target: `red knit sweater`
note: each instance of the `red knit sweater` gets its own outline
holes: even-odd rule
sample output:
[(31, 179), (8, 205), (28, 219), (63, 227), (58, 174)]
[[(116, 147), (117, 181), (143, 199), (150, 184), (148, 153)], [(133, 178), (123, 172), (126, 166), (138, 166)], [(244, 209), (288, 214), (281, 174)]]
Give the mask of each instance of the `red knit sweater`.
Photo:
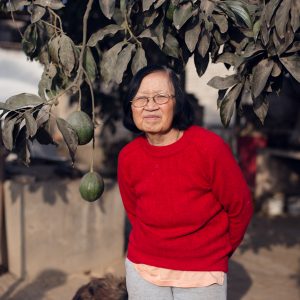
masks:
[(204, 271), (228, 271), (228, 258), (241, 242), (253, 212), (252, 202), (249, 190), (240, 170), (229, 148), (219, 136), (203, 128), (194, 125), (185, 131), (181, 139), (174, 143), (166, 146), (153, 146), (148, 143), (145, 137), (139, 137), (124, 147), (119, 155), (118, 172), (118, 179), (120, 191), (126, 212), (132, 225), (128, 248), (128, 258), (135, 263), (142, 263), (154, 266), (177, 270)]

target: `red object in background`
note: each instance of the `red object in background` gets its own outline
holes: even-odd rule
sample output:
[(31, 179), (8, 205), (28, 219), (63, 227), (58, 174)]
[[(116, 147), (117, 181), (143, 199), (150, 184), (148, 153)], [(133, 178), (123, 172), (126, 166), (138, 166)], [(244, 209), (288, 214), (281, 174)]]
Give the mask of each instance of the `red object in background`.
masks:
[(241, 169), (250, 188), (252, 189), (255, 187), (256, 165), (257, 150), (267, 147), (267, 140), (265, 136), (261, 135), (254, 135), (252, 136), (240, 136), (238, 139), (238, 148), (239, 162)]

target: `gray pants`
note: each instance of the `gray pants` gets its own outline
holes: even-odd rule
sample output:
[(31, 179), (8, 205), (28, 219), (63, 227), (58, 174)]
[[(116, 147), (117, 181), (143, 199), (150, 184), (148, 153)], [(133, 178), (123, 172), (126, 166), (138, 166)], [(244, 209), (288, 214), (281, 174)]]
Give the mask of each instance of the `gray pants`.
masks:
[(226, 300), (227, 288), (227, 276), (225, 273), (224, 281), (223, 285), (214, 284), (207, 287), (186, 288), (170, 287), (158, 286), (151, 283), (143, 279), (138, 273), (131, 262), (127, 258), (125, 262), (126, 272), (126, 284), (129, 296), (129, 300)]

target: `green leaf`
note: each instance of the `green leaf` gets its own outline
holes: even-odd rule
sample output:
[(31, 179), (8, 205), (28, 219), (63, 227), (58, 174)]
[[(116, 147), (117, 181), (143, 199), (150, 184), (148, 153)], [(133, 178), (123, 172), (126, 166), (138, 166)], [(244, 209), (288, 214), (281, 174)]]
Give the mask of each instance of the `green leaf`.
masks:
[(54, 64), (50, 63), (50, 64), (45, 66), (41, 79), (38, 85), (38, 95), (44, 99), (46, 98), (45, 95), (49, 91), (51, 90), (53, 78), (56, 76), (57, 72), (57, 70)]
[(229, 52), (224, 52), (218, 57), (215, 63), (225, 63), (235, 67), (236, 68), (243, 62), (243, 58), (233, 53)]
[(56, 10), (60, 9), (64, 7), (64, 4), (59, 0), (35, 0), (34, 3), (35, 5), (39, 5), (45, 7), (50, 7), (52, 9)]
[(121, 51), (126, 42), (123, 41), (118, 43), (111, 48), (107, 51), (104, 54), (101, 61), (100, 65), (101, 75), (106, 83), (110, 82), (113, 79), (119, 52)]
[(245, 25), (249, 28), (252, 29), (252, 22), (250, 14), (247, 8), (243, 3), (243, 2), (236, 0), (226, 0), (221, 2), (220, 7), (223, 7), (228, 16), (232, 18), (235, 22), (239, 23), (239, 20), (242, 20)]
[(220, 115), (222, 123), (227, 128), (229, 124), (233, 114), (236, 103), (236, 101), (240, 94), (243, 85), (244, 84), (240, 83), (236, 85), (227, 93), (227, 94), (221, 103), (220, 110)]
[(290, 74), (299, 82), (300, 82), (300, 59), (299, 55), (295, 54), (297, 55), (285, 57), (279, 57), (279, 58), (281, 62)]
[(274, 14), (274, 13), (277, 8), (279, 4), (282, 0), (270, 0), (265, 7), (264, 12), (266, 23), (269, 28), (270, 26), (271, 20)]
[(38, 56), (37, 59), (43, 66), (44, 64), (44, 66), (49, 64), (50, 63), (50, 59), (49, 50), (48, 44), (44, 44), (39, 50)]
[(291, 0), (283, 0), (278, 9), (276, 13), (275, 22), (275, 27), (278, 34), (281, 39), (283, 39), (285, 35), (286, 31), (287, 24), (289, 20), (289, 13), (291, 6)]
[(170, 3), (167, 10), (166, 14), (166, 18), (171, 21), (173, 21), (173, 17), (174, 11), (176, 7), (173, 3), (169, 1)]
[(23, 127), (19, 132), (16, 139), (14, 149), (21, 161), (27, 166), (29, 165), (30, 161), (30, 152), (29, 147), (28, 140), (26, 136), (26, 128), (24, 125)]
[(263, 125), (264, 123), (264, 121), (268, 111), (269, 106), (269, 102), (263, 97), (261, 96), (254, 99), (253, 100), (253, 108), (254, 112), (260, 120)]
[(159, 8), (162, 4), (164, 4), (166, 0), (160, 0), (156, 1), (156, 3), (154, 5), (155, 9)]
[(27, 107), (34, 107), (44, 103), (46, 102), (43, 99), (36, 95), (27, 93), (20, 93), (22, 94), (15, 95), (11, 97), (6, 100), (5, 104), (8, 110), (15, 110)]
[(28, 113), (30, 112), (25, 112), (24, 115), (26, 127), (27, 135), (28, 139), (30, 137), (36, 136), (35, 135), (37, 131), (37, 123), (35, 119), (32, 114)]
[(253, 38), (254, 40), (254, 34), (252, 28), (251, 29), (245, 28), (241, 28), (240, 30), (244, 36), (245, 36), (251, 39)]
[(257, 98), (261, 93), (263, 91), (269, 77), (272, 71), (273, 65), (274, 65), (274, 61), (269, 59), (264, 59), (258, 63), (253, 69), (253, 74), (252, 91), (254, 98)]
[(71, 73), (75, 66), (76, 60), (75, 54), (74, 51), (75, 46), (73, 41), (66, 35), (64, 33), (61, 37), (60, 41), (59, 56), (60, 64), (62, 65), (65, 76), (66, 74), (69, 78), (71, 75)]
[(146, 58), (144, 49), (142, 47), (138, 47), (136, 52), (132, 60), (131, 66), (132, 74), (134, 75), (141, 69), (146, 66), (147, 66), (147, 60)]
[(177, 58), (179, 57), (179, 44), (177, 40), (174, 36), (169, 33), (166, 36), (164, 45), (163, 50), (164, 54), (165, 53), (169, 56)]
[(75, 160), (75, 156), (78, 145), (78, 138), (76, 133), (68, 122), (63, 119), (59, 118), (57, 118), (56, 122), (59, 130), (61, 132), (65, 142), (68, 148), (72, 162), (76, 161)]
[(221, 104), (226, 94), (227, 90), (218, 90), (217, 106), (218, 109), (220, 109)]
[(22, 46), (23, 50), (27, 56), (32, 57), (32, 55), (35, 51), (37, 46), (37, 37), (38, 39), (36, 24), (30, 24), (26, 29), (23, 36), (22, 42)]
[(278, 34), (276, 30), (274, 30), (272, 35), (274, 44), (276, 49), (277, 54), (280, 55), (285, 52), (285, 51), (292, 42), (293, 42), (294, 38), (294, 34), (291, 27), (289, 23), (288, 24), (287, 29), (285, 33), (285, 36), (282, 40), (278, 35)]
[(286, 53), (291, 53), (295, 52), (300, 51), (300, 41), (295, 41), (289, 49), (287, 49)]
[(146, 29), (137, 37), (140, 38), (148, 38), (152, 40), (153, 42), (159, 46), (160, 46), (160, 43), (158, 38), (155, 33), (151, 30), (150, 29)]
[(83, 63), (83, 67), (92, 83), (93, 82), (94, 82), (96, 78), (97, 72), (97, 65), (94, 59), (94, 57), (90, 48), (88, 46), (85, 50), (84, 58)]
[(237, 55), (241, 55), (242, 52), (247, 46), (248, 45), (251, 43), (247, 37), (244, 37), (239, 43), (234, 46), (236, 49), (236, 53)]
[(105, 17), (106, 16), (109, 20), (113, 16), (115, 8), (115, 0), (99, 0), (99, 4), (102, 11)]
[(29, 1), (15, 0), (10, 0), (7, 4), (7, 11), (9, 12), (13, 12), (21, 9), (25, 6), (27, 6), (31, 4)]
[(207, 0), (203, 0), (200, 2), (200, 6), (201, 12), (202, 10), (205, 14), (210, 16), (212, 13), (215, 7), (215, 3), (212, 2), (214, 1)]
[(152, 25), (154, 21), (159, 15), (160, 14), (156, 11), (153, 11), (153, 13), (151, 15), (144, 18), (145, 24), (148, 27)]
[(46, 12), (46, 11), (45, 7), (37, 6), (39, 5), (34, 5), (32, 10), (31, 19), (31, 23), (34, 23), (38, 21), (43, 17)]
[(50, 57), (52, 62), (56, 64), (59, 64), (60, 58), (59, 60), (59, 55), (60, 43), (61, 37), (59, 36), (57, 36), (55, 37), (49, 41), (49, 51)]
[(206, 18), (204, 18), (204, 22), (205, 28), (208, 32), (211, 32), (214, 26), (214, 23), (210, 21)]
[(158, 44), (161, 50), (163, 48), (164, 42), (164, 26), (163, 19), (155, 28), (153, 32), (157, 36), (159, 44), (158, 42)]
[(113, 35), (117, 33), (118, 31), (123, 30), (125, 29), (120, 26), (115, 24), (111, 24), (103, 28), (92, 34), (88, 41), (87, 45), (91, 47), (93, 47), (106, 36), (109, 35)]
[(261, 30), (260, 28), (261, 35), (261, 39), (264, 46), (266, 46), (267, 45), (269, 41), (269, 37), (271, 29), (268, 29), (266, 22), (263, 22), (261, 25)]
[(259, 33), (260, 32), (261, 22), (259, 19), (258, 21), (257, 21), (254, 23), (252, 31), (253, 31), (253, 36), (255, 41), (256, 41)]
[(204, 58), (209, 48), (210, 44), (211, 35), (205, 30), (203, 30), (201, 38), (199, 42), (198, 49), (199, 54)]
[(248, 78), (245, 81), (241, 96), (241, 100), (239, 106), (240, 109), (242, 109), (242, 105), (245, 104), (252, 103), (252, 97), (250, 87), (250, 82)]
[(185, 35), (185, 42), (188, 48), (191, 53), (194, 52), (196, 45), (198, 41), (201, 30), (200, 22), (198, 22), (194, 27), (188, 30), (186, 30)]
[(128, 0), (120, 0), (120, 10), (123, 15), (127, 14), (126, 13), (126, 9), (127, 3)]
[(221, 33), (226, 33), (228, 30), (228, 23), (227, 19), (224, 15), (218, 14), (213, 14), (212, 16), (215, 22), (218, 26), (220, 30)]
[(131, 58), (133, 50), (135, 49), (135, 45), (133, 44), (128, 44), (118, 55), (116, 66), (114, 74), (114, 81), (119, 84), (122, 82), (123, 75), (127, 68), (129, 62)]
[(142, 5), (143, 3), (143, 11), (145, 11), (149, 10), (154, 1), (152, 0), (143, 0)]
[(215, 30), (211, 33), (213, 33), (213, 36), (215, 40), (219, 46), (223, 45), (227, 40), (228, 42), (228, 35), (226, 34), (221, 34), (219, 31)]
[(235, 74), (224, 77), (216, 76), (214, 77), (206, 84), (212, 87), (217, 89), (222, 90), (226, 89), (235, 85), (240, 82), (239, 81), (238, 76)]
[(272, 69), (271, 76), (276, 77), (278, 77), (281, 73), (281, 65), (278, 63), (276, 62), (275, 61)]
[(38, 109), (36, 116), (34, 115), (35, 118), (37, 123), (37, 127), (45, 126), (46, 122), (48, 125), (50, 129), (49, 119), (50, 119), (51, 110), (49, 106), (43, 106), (41, 105), (40, 109)]
[(179, 30), (186, 22), (188, 20), (192, 17), (193, 12), (192, 10), (192, 6), (191, 2), (188, 2), (178, 7), (174, 10), (173, 19), (173, 23), (176, 29)]
[(123, 26), (124, 23), (125, 25), (125, 20), (124, 15), (121, 10), (122, 9), (120, 9), (116, 7), (115, 9), (114, 16), (113, 14), (112, 18), (117, 25), (122, 26)]
[(205, 72), (207, 68), (209, 61), (209, 57), (208, 52), (204, 58), (200, 56), (200, 55), (197, 50), (196, 52), (195, 50), (194, 55), (194, 62), (198, 76), (201, 77)]
[(12, 151), (12, 150), (14, 146), (14, 142), (13, 133), (14, 129), (17, 119), (17, 117), (6, 120), (5, 118), (2, 130), (2, 140), (4, 145), (7, 150)]
[(217, 56), (219, 52), (220, 48), (220, 47), (215, 40), (215, 39), (212, 38), (211, 41), (209, 54), (210, 54), (211, 61), (212, 63), (216, 63)]
[(253, 58), (255, 56), (260, 54), (264, 52), (265, 49), (258, 43), (257, 44), (253, 44), (249, 43), (246, 48), (242, 55), (245, 58)]
[(39, 127), (35, 137), (38, 142), (43, 145), (48, 145), (50, 144), (58, 146), (56, 145), (58, 145), (53, 139), (49, 132), (44, 128), (46, 127)]
[(300, 25), (300, 4), (299, 0), (292, 0), (290, 13), (291, 15), (291, 25), (294, 32), (296, 32), (298, 29)]
[(57, 10), (62, 8), (66, 6), (59, 0), (52, 0), (48, 1), (51, 3), (48, 5), (51, 9)]

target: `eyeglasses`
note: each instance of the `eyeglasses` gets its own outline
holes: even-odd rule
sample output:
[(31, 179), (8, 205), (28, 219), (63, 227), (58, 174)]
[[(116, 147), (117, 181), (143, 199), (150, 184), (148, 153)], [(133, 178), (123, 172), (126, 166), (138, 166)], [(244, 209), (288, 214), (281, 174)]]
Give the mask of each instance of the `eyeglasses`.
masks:
[(169, 100), (174, 98), (175, 97), (174, 95), (162, 94), (158, 94), (151, 97), (146, 96), (142, 96), (134, 98), (131, 102), (133, 106), (137, 108), (141, 108), (147, 105), (151, 98), (157, 105), (162, 105), (168, 102)]

